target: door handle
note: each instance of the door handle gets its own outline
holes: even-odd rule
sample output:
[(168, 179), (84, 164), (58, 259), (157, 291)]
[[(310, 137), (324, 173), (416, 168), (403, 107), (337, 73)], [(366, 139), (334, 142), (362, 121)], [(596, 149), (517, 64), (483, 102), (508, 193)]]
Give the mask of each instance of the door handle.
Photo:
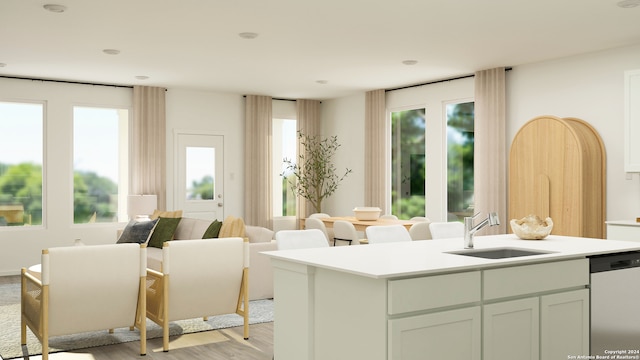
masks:
[(218, 207), (223, 207), (223, 203), (219, 202), (218, 205)]

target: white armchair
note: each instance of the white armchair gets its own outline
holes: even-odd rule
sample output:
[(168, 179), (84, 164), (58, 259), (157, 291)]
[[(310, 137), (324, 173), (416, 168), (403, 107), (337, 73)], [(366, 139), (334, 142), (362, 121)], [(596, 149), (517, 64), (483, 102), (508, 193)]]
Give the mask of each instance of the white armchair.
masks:
[(169, 322), (179, 320), (201, 317), (205, 319), (209, 316), (236, 313), (244, 318), (244, 339), (249, 337), (248, 319), (249, 313), (248, 283), (249, 269), (249, 243), (241, 237), (171, 241), (164, 243), (163, 249), (162, 271), (147, 269), (147, 317), (163, 328), (163, 351), (169, 351)]
[(125, 327), (140, 329), (140, 355), (146, 354), (145, 282), (146, 272), (146, 245), (130, 243), (88, 246), (74, 246), (45, 249), (42, 253), (40, 278), (23, 268), (21, 274), (21, 344), (26, 344), (26, 330), (28, 326), (42, 344), (42, 359), (48, 360), (49, 337)]

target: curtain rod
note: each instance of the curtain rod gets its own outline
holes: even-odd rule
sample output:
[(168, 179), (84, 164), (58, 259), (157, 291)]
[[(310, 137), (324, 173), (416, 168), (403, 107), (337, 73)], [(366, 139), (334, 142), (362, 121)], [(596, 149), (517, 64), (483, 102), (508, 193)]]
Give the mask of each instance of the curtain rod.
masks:
[(127, 85), (106, 84), (102, 83), (95, 83), (75, 81), (65, 80), (45, 79), (25, 77), (12, 76), (0, 75), (0, 78), (14, 79), (25, 80), (37, 81), (50, 82), (58, 83), (75, 84), (85, 85), (102, 86), (108, 87), (125, 88), (133, 88), (133, 86)]
[[(436, 80), (424, 83), (417, 84), (411, 85), (395, 88), (389, 89), (385, 89), (385, 92), (393, 91), (422, 86), (440, 83), (450, 81), (468, 78), (475, 77), (475, 74), (467, 74), (469, 75), (464, 75), (456, 77), (443, 79), (439, 80)], [(505, 67), (505, 72), (508, 71), (512, 70), (512, 67)]]

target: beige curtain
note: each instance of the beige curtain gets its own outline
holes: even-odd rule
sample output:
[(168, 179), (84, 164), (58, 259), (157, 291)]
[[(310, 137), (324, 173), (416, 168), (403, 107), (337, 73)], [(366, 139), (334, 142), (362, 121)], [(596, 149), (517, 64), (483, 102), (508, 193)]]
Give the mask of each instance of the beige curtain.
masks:
[[(320, 136), (320, 101), (299, 99), (296, 102), (297, 131), (300, 131), (306, 135), (313, 136)], [(301, 197), (297, 197), (297, 215), (298, 219), (307, 217), (314, 211), (313, 206), (305, 199)], [(304, 153), (304, 149), (299, 142), (298, 144), (297, 151), (298, 157)]]
[(157, 194), (158, 209), (166, 210), (166, 137), (165, 88), (138, 86), (133, 87), (133, 123), (131, 127), (130, 146), (130, 194)]
[(272, 176), (271, 172), (272, 154), (272, 97), (266, 96), (246, 95), (245, 112), (245, 202), (244, 220), (247, 224), (272, 228)]
[(506, 105), (505, 94), (505, 68), (497, 68), (481, 71), (475, 73), (475, 110), (474, 133), (475, 138), (474, 153), (474, 180), (475, 212), (479, 212), (484, 216), (489, 212), (498, 212), (502, 225), (491, 227), (485, 230), (485, 234), (495, 234), (506, 233), (506, 227), (508, 222), (507, 205), (507, 185), (506, 166), (507, 158), (505, 120)]
[(385, 90), (374, 90), (366, 93), (365, 104), (365, 177), (364, 192), (365, 206), (371, 206), (380, 207), (384, 212), (387, 211), (387, 192), (385, 178), (386, 170), (385, 165), (386, 153), (391, 150), (386, 148), (386, 113)]

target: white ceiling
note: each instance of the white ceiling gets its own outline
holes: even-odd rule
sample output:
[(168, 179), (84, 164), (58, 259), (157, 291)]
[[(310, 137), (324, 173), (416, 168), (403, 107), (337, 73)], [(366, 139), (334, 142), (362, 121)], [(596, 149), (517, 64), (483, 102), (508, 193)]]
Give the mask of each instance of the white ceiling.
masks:
[[(379, 88), (393, 88), (470, 74), (475, 71), (501, 66), (513, 66), (640, 43), (640, 6), (626, 9), (615, 5), (619, 0), (208, 0), (50, 0), (67, 7), (64, 13), (53, 13), (42, 9), (46, 1), (24, 0), (0, 0), (0, 64), (0, 75), (130, 85), (143, 85), (200, 89), (233, 93), (270, 95), (275, 97), (326, 99)], [(241, 32), (254, 32), (260, 35), (252, 41), (238, 37)], [(119, 55), (105, 55), (102, 49), (120, 49)], [(403, 65), (402, 60), (417, 60), (417, 65)], [(139, 75), (149, 76), (147, 80), (135, 79)]]

